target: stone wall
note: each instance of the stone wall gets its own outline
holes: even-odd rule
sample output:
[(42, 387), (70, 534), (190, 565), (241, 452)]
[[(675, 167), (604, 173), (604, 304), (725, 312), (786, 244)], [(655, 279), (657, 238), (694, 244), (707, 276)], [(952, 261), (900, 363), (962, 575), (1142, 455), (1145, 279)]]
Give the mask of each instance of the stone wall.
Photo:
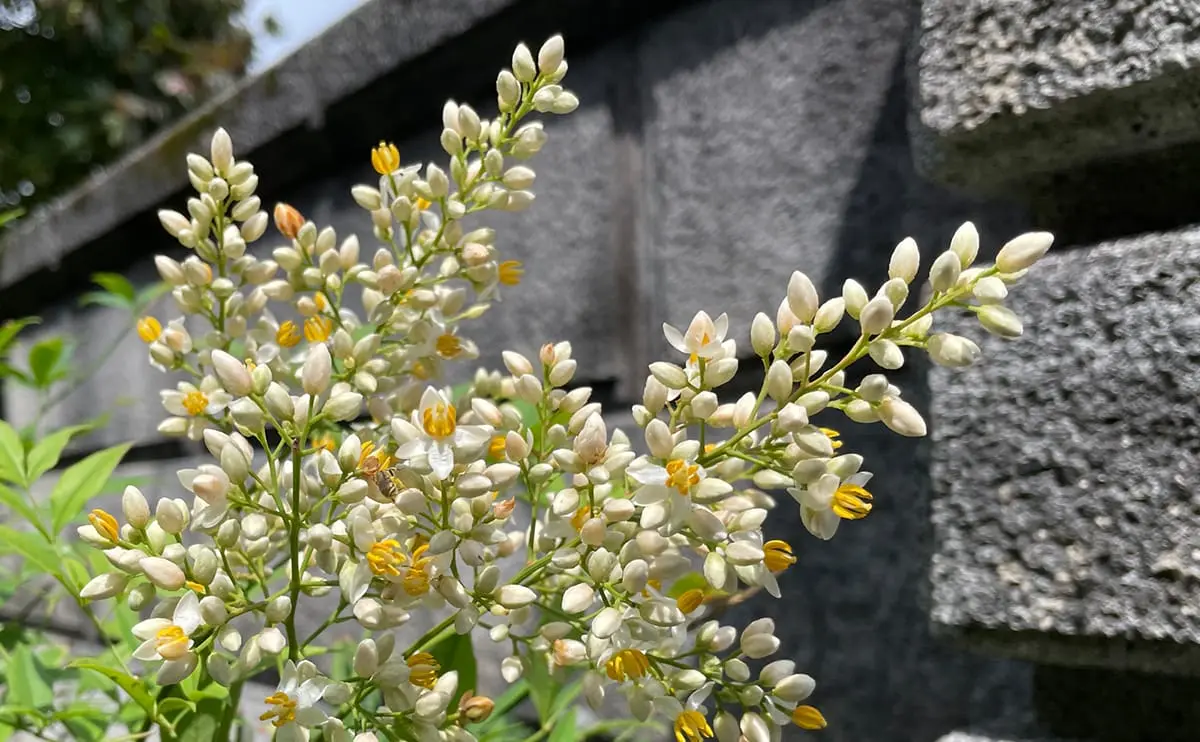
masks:
[[(878, 284), (892, 246), (907, 234), (936, 251), (965, 218), (979, 224), (987, 250), (1030, 226), (1057, 231), (1063, 249), (1014, 293), (1029, 330), (1022, 341), (984, 343), (986, 364), (954, 375), (914, 362), (895, 378), (931, 420), (931, 439), (917, 443), (848, 423), (845, 440), (882, 475), (875, 514), (826, 543), (810, 538), (785, 504), (767, 531), (798, 546), (800, 566), (783, 576), (784, 602), (758, 599), (736, 610), (739, 620), (766, 613), (780, 619), (784, 652), (816, 677), (829, 740), (883, 742), (1185, 739), (1200, 635), (1193, 423), (1196, 261), (1199, 188), (1184, 176), (1195, 117), (1186, 118), (1200, 21), (1193, 4), (1148, 0), (1001, 4), (961, 0), (671, 0), (449, 0), (435, 4), (373, 0), (305, 48), (43, 212), (0, 245), (0, 317), (41, 312), (46, 331), (74, 334), (82, 362), (98, 359), (117, 329), (108, 310), (76, 306), (91, 271), (120, 270), (137, 284), (153, 279), (152, 255), (171, 247), (153, 215), (156, 207), (183, 203), (182, 153), (202, 150), (216, 125), (229, 127), (239, 153), (257, 163), (264, 203), (286, 199), (316, 221), (370, 241), (366, 216), (349, 198), (350, 185), (373, 178), (366, 153), (380, 138), (396, 141), (407, 161), (436, 157), (441, 99), (452, 96), (490, 114), (494, 74), (516, 43), (563, 31), (580, 110), (550, 123), (532, 210), (497, 221), (500, 250), (526, 263), (526, 281), (476, 327), (485, 362), (496, 365), (501, 348), (532, 351), (544, 340), (571, 339), (584, 382), (617, 408), (637, 400), (647, 364), (665, 350), (660, 322), (685, 323), (695, 310), (726, 311), (741, 336), (755, 310), (772, 311), (790, 270), (803, 268), (828, 295), (848, 277)], [(198, 450), (159, 439), (157, 390), (170, 382), (145, 364), (137, 339), (129, 338), (93, 380), (62, 404), (55, 425), (113, 410), (113, 425), (78, 442), (74, 454), (126, 439), (172, 497), (172, 462)], [(2, 399), (6, 418), (27, 419), (36, 402), (9, 388)], [(81, 632), (69, 616), (49, 616)]]

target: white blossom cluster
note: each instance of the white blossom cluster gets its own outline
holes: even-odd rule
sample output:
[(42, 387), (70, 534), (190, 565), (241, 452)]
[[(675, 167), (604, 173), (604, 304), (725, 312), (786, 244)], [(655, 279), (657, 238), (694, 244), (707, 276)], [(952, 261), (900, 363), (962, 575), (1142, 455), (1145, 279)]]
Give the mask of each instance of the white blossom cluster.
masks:
[[(567, 70), (561, 37), (553, 37), (535, 55), (522, 44), (496, 82), (498, 115), (487, 121), (467, 105), (445, 104), (441, 140), (449, 165), (403, 166), (395, 146), (383, 143), (371, 153), (379, 183), (354, 187), (353, 198), (369, 213), (378, 247), (367, 260), (357, 238), (316, 226), (288, 204), (274, 207), (274, 223), (284, 242), (263, 259), (246, 250), (268, 232), (251, 164), (236, 159), (226, 131), (214, 134), (210, 156), (188, 155), (187, 172), (197, 192), (184, 213), (160, 212), (165, 229), (194, 253), (181, 262), (159, 256), (157, 265), (183, 315), (165, 326), (149, 316), (138, 324), (152, 363), (191, 378), (163, 394), (163, 433), (203, 440), (213, 461), (178, 473), (185, 496), (160, 498), (154, 507), (132, 486), (123, 496), (123, 521), (96, 509), (81, 533), (115, 568), (86, 585), (84, 598), (125, 597), (134, 608), (154, 608), (132, 631), (143, 641), (135, 655), (165, 684), (179, 683), (203, 663), (210, 677), (232, 689), (271, 663), (282, 667), (282, 684), (266, 701), (279, 740), (305, 739), (318, 727), (328, 740), (466, 740), (494, 708), (429, 653), (441, 640), (479, 630), (513, 650), (499, 670), (509, 683), (539, 668), (584, 674), (584, 698), (596, 706), (611, 692), (625, 696), (635, 717), (665, 719), (679, 742), (778, 740), (785, 724), (819, 730), (826, 721), (807, 701), (815, 684), (788, 659), (772, 659), (780, 645), (772, 619), (759, 619), (740, 629), (711, 618), (715, 606), (760, 589), (779, 598), (778, 576), (797, 561), (789, 544), (762, 535), (775, 492), (791, 494), (806, 528), (821, 539), (872, 510), (863, 457), (843, 451), (837, 432), (811, 422), (820, 411), (838, 410), (855, 423), (880, 422), (902, 436), (923, 436), (926, 423), (882, 372), (847, 388), (846, 368), (866, 356), (885, 371), (901, 367), (907, 345), (952, 368), (976, 361), (980, 348), (964, 337), (933, 331), (933, 314), (946, 307), (967, 308), (989, 332), (1015, 338), (1022, 324), (1003, 303), (1008, 289), (1051, 245), (1047, 233), (1024, 234), (1003, 246), (994, 265), (974, 267), (979, 237), (968, 223), (931, 265), (929, 301), (901, 319), (920, 262), (917, 245), (906, 239), (893, 252), (888, 280), (873, 294), (854, 280), (824, 302), (804, 273), (793, 273), (775, 315), (754, 317), (748, 345), (766, 372), (761, 391), (729, 400), (720, 393), (745, 360), (724, 316), (698, 313), (687, 328), (663, 327), (677, 358), (651, 364), (642, 401), (633, 408), (641, 456), (623, 431), (609, 431), (588, 387), (569, 388), (577, 368), (569, 343), (546, 344), (535, 359), (505, 351), (505, 372), (478, 372), (466, 390), (438, 385), (443, 365), (479, 355), (463, 329), (499, 290), (519, 284), (521, 266), (502, 257), (502, 238), (480, 222), (487, 210), (519, 211), (533, 202), (534, 171), (524, 164), (547, 138), (530, 112), (567, 114), (579, 103), (561, 84)], [(354, 621), (364, 631), (348, 677), (328, 677), (309, 659), (330, 625)], [(296, 615), (326, 593), (337, 600), (337, 609), (310, 637), (297, 634)], [(856, 320), (860, 339), (840, 361), (815, 346), (820, 336)], [(396, 646), (394, 630), (419, 611), (435, 614), (442, 622), (409, 647)], [(524, 553), (524, 567), (506, 579), (497, 561)], [(370, 711), (360, 702), (377, 690), (383, 705)]]

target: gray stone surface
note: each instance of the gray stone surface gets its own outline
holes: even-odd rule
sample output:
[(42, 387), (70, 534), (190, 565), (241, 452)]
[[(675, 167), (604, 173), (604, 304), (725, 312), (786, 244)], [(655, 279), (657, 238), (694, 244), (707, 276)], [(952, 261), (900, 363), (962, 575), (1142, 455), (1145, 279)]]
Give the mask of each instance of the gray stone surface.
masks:
[(922, 0), (918, 44), (912, 55), (915, 99), (912, 132), (921, 169), (945, 181), (977, 188), (993, 187), (1032, 173), (1063, 169), (1089, 161), (1196, 139), (1200, 133), (1197, 123), (1200, 46), (1200, 6), (1189, 0), (1082, 0), (995, 2), (988, 0)]
[[(1139, 668), (1156, 673), (1200, 671), (1200, 502), (1192, 486), (1200, 472), (1193, 410), (1200, 383), (1195, 366), (1200, 350), (1200, 326), (1195, 315), (1200, 229), (1148, 235), (1049, 256), (1013, 291), (1011, 305), (1026, 321), (1026, 337), (1010, 343), (983, 337), (984, 362), (963, 372), (935, 371), (931, 376), (935, 546), (931, 616), (935, 626), (981, 648), (1052, 662)], [(985, 335), (972, 321), (955, 324), (977, 338)]]
[(231, 133), (237, 155), (243, 156), (292, 128), (318, 124), (327, 106), (369, 84), (372, 80), (472, 27), (478, 21), (512, 4), (514, 0), (444, 0), (433, 4), (407, 0), (372, 0), (260, 76), (245, 81), (104, 170), (48, 208), (39, 211), (0, 243), (0, 285), (7, 285), (40, 268), (55, 265), (63, 256), (113, 229), (132, 214), (154, 206), (166, 195), (188, 185), (181, 162), (188, 151), (207, 153), (212, 132), (221, 125)]

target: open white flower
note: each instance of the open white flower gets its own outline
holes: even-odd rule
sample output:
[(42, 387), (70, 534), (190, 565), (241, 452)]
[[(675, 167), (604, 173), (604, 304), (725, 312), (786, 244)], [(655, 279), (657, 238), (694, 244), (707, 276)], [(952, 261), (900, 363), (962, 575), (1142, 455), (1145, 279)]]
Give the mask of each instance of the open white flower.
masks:
[(277, 691), (264, 699), (269, 709), (259, 717), (261, 721), (269, 721), (276, 730), (275, 737), (276, 742), (305, 742), (309, 736), (308, 730), (324, 723), (329, 716), (316, 705), (320, 700), (327, 684), (322, 678), (312, 677), (302, 680), (295, 663), (289, 660), (285, 663)]
[(632, 496), (633, 502), (643, 508), (640, 521), (642, 528), (653, 529), (666, 523), (670, 532), (675, 532), (686, 522), (693, 509), (691, 495), (706, 475), (702, 466), (686, 460), (673, 458), (664, 466), (656, 465), (643, 456), (631, 463), (627, 470), (628, 476), (641, 485)]
[(228, 475), (220, 466), (205, 464), (195, 469), (183, 469), (178, 472), (178, 478), (183, 487), (196, 496), (192, 511), (192, 518), (195, 527), (202, 530), (210, 529), (220, 524), (226, 517), (228, 510), (227, 496), (232, 484)]
[(868, 472), (858, 472), (842, 480), (836, 475), (831, 473), (821, 476), (816, 482), (804, 487), (788, 488), (788, 492), (801, 505), (801, 521), (809, 532), (821, 539), (828, 540), (834, 536), (842, 519), (857, 520), (866, 516), (872, 508), (872, 495), (864, 488), (873, 475)]
[(220, 387), (219, 383), (213, 376), (206, 376), (198, 386), (187, 382), (180, 382), (175, 390), (165, 390), (160, 393), (163, 406), (167, 412), (183, 422), (182, 426), (188, 437), (193, 440), (200, 440), (204, 430), (209, 424), (206, 418), (218, 414), (232, 401), (232, 397)]
[(690, 360), (718, 357), (721, 353), (723, 340), (728, 330), (728, 317), (723, 312), (714, 322), (706, 312), (700, 310), (692, 319), (686, 331), (682, 333), (672, 325), (664, 323), (663, 330), (667, 341), (676, 349), (689, 355)]
[(482, 448), (490, 440), (491, 426), (458, 426), (457, 421), (457, 412), (453, 404), (438, 390), (428, 387), (422, 395), (419, 408), (415, 415), (414, 423), (422, 433), (419, 437), (401, 445), (396, 452), (396, 458), (410, 460), (422, 455), (427, 459), (429, 467), (439, 481), (445, 479), (453, 469), (455, 462), (455, 449), (466, 447)]
[(163, 686), (180, 682), (194, 671), (198, 662), (196, 654), (191, 651), (193, 644), (191, 636), (202, 622), (198, 596), (189, 590), (180, 599), (175, 608), (171, 619), (153, 618), (141, 621), (132, 628), (133, 635), (143, 641), (133, 653), (133, 657), (144, 662), (163, 661), (157, 675), (157, 682)]

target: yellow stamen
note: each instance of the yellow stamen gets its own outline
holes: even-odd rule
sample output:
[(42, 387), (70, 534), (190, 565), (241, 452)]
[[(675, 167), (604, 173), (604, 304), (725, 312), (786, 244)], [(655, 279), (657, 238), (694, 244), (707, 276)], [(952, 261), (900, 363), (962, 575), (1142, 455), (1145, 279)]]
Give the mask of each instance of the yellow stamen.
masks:
[(109, 541), (115, 543), (119, 541), (119, 530), (118, 523), (112, 515), (101, 509), (93, 509), (88, 517), (88, 521), (95, 529), (99, 533)]
[(393, 538), (373, 543), (366, 556), (369, 567), (374, 574), (382, 576), (400, 576), (399, 565), (403, 564), (405, 560), (400, 544)]
[(833, 450), (836, 451), (844, 445), (843, 441), (837, 440), (840, 436), (839, 432), (830, 428), (818, 428), (831, 442)]
[(278, 345), (285, 348), (289, 348), (293, 347), (299, 343), (301, 336), (296, 324), (293, 321), (289, 320), (280, 324), (275, 336)]
[(337, 445), (335, 439), (330, 434), (324, 434), (320, 435), (314, 435), (311, 439), (310, 443), (313, 448), (317, 450), (323, 449), (332, 453), (336, 453)]
[(417, 211), (421, 211), (425, 210), (429, 208), (432, 202), (418, 195), (414, 205)]
[(427, 380), (431, 375), (429, 369), (422, 362), (418, 361), (413, 364), (411, 371), (413, 376), (421, 380)]
[(271, 720), (271, 724), (277, 728), (294, 721), (296, 712), (297, 702), (282, 691), (278, 691), (265, 699), (265, 703), (271, 708), (259, 717), (261, 721)]
[(440, 401), (423, 411), (422, 420), (425, 432), (433, 438), (445, 438), (451, 436), (456, 431), (456, 410), (454, 405)]
[(645, 677), (649, 671), (649, 660), (643, 651), (635, 649), (625, 649), (617, 652), (607, 661), (605, 667), (608, 677), (615, 681), (620, 681)]
[(796, 707), (791, 716), (793, 722), (802, 729), (811, 730), (818, 730), (823, 729), (827, 726), (827, 722), (825, 718), (819, 710), (812, 706), (806, 705)]
[(155, 636), (155, 647), (160, 656), (167, 660), (177, 660), (185, 656), (189, 649), (189, 641), (182, 628), (176, 625), (172, 624), (159, 630)]
[(410, 682), (414, 685), (428, 689), (434, 688), (437, 678), (437, 673), (440, 669), (440, 664), (428, 652), (417, 652), (407, 659), (407, 664), (410, 669)]
[(146, 316), (139, 319), (136, 324), (136, 330), (139, 337), (142, 341), (148, 344), (153, 342), (158, 339), (162, 331), (161, 323), (154, 316)]
[(185, 410), (192, 416), (198, 416), (204, 414), (208, 407), (209, 401), (206, 395), (198, 390), (194, 390), (185, 394), (181, 402)]
[(306, 340), (311, 343), (323, 342), (328, 339), (332, 331), (333, 326), (333, 322), (330, 318), (322, 316), (312, 316), (305, 320), (304, 325), (304, 335)]
[(377, 147), (372, 150), (371, 155), (371, 163), (376, 172), (381, 175), (387, 175), (398, 169), (400, 164), (400, 155), (398, 149), (395, 144), (381, 141)]
[(504, 285), (509, 286), (515, 286), (519, 284), (523, 276), (524, 270), (520, 261), (512, 260), (508, 260), (500, 263), (498, 269), (499, 282)]
[(674, 735), (677, 742), (698, 742), (702, 739), (712, 738), (714, 733), (706, 718), (701, 712), (694, 710), (684, 710), (676, 718), (674, 724)]
[(570, 520), (571, 524), (576, 531), (580, 531), (586, 522), (591, 518), (592, 514), (590, 506), (584, 505), (577, 510)]
[(688, 614), (696, 610), (704, 602), (706, 595), (703, 589), (696, 588), (687, 591), (680, 595), (676, 601), (677, 606), (684, 614)]
[(446, 333), (439, 336), (435, 342), (435, 347), (438, 354), (442, 357), (447, 359), (451, 359), (459, 355), (462, 351), (462, 340), (454, 334)]
[(189, 580), (185, 582), (185, 587), (200, 595), (204, 595), (206, 588), (200, 583)]
[(431, 577), (428, 570), (433, 558), (424, 556), (429, 547), (427, 543), (422, 543), (413, 550), (411, 558), (402, 556), (402, 561), (411, 562), (410, 566), (406, 568), (403, 574), (402, 586), (406, 593), (413, 597), (423, 595), (429, 591), (431, 584)]
[(688, 495), (692, 487), (699, 483), (698, 465), (693, 464), (689, 465), (685, 460), (675, 459), (667, 462), (666, 469), (668, 475), (666, 484), (674, 488), (682, 495)]
[(313, 298), (316, 309), (320, 312), (324, 312), (328, 307), (328, 303), (323, 293), (316, 293)]
[(372, 476), (380, 471), (390, 467), (394, 460), (384, 449), (377, 450), (373, 441), (366, 441), (362, 445), (358, 466), (359, 471), (366, 476)]
[(773, 573), (780, 573), (796, 562), (797, 558), (793, 555), (791, 546), (786, 541), (778, 540), (770, 540), (764, 544), (764, 562), (769, 571)]
[(872, 509), (872, 494), (860, 486), (851, 484), (842, 484), (834, 494), (832, 508), (835, 514), (844, 519), (855, 520), (865, 518)]
[(641, 592), (642, 598), (651, 598), (650, 589), (661, 592), (662, 588), (661, 580), (654, 578), (652, 578), (647, 581), (647, 586)]
[(505, 436), (495, 436), (490, 440), (488, 450), (489, 455), (498, 459), (502, 459), (506, 457), (506, 440)]

